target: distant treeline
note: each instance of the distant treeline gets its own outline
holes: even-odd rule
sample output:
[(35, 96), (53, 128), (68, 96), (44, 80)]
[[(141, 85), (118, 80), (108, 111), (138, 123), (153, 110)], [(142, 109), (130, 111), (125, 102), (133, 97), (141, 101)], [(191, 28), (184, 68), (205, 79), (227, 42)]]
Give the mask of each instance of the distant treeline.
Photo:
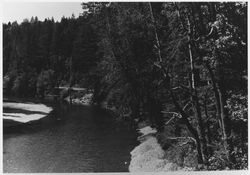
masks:
[[(185, 152), (181, 155), (196, 155), (198, 163), (209, 169), (242, 169), (247, 167), (247, 25), (247, 3), (229, 2), (197, 2), (121, 3), (83, 3), (83, 15), (78, 18), (62, 18), (61, 23), (48, 20), (41, 22), (34, 18), (19, 25), (15, 23), (4, 24), (4, 52), (3, 57), (5, 87), (9, 91), (25, 95), (35, 95), (49, 89), (57, 84), (77, 84), (84, 87), (94, 89), (94, 100), (98, 103), (105, 102), (121, 117), (129, 117), (139, 121), (143, 120), (149, 122), (170, 137), (176, 137), (175, 144), (179, 138), (191, 137), (195, 142), (195, 152)], [(171, 148), (172, 140), (166, 139), (166, 148)], [(178, 159), (177, 162), (183, 166), (184, 159)], [(181, 152), (180, 146), (173, 150)], [(189, 141), (181, 145), (188, 145)]]
[(4, 84), (5, 92), (25, 96), (31, 96), (40, 95), (46, 91), (51, 92), (55, 86), (62, 85), (77, 84), (81, 86), (90, 86), (92, 81), (88, 79), (88, 74), (91, 74), (91, 69), (96, 66), (99, 59), (97, 43), (97, 36), (93, 28), (89, 23), (89, 18), (82, 17), (82, 16), (76, 19), (73, 15), (71, 18), (67, 18), (63, 17), (60, 22), (56, 22), (52, 19), (46, 19), (43, 21), (39, 21), (37, 17), (32, 17), (31, 20), (24, 20), (20, 25), (16, 22), (5, 24), (3, 26), (3, 60)]

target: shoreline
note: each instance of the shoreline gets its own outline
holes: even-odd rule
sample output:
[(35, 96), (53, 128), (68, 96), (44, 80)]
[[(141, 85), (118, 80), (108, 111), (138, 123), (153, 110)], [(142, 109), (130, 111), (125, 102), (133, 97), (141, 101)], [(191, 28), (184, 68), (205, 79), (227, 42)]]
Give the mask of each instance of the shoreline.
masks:
[[(72, 98), (71, 100), (72, 104), (77, 105), (91, 105), (92, 101), (93, 93), (87, 93), (85, 94), (81, 97)], [(70, 98), (68, 95), (67, 97), (62, 100), (64, 100), (68, 102), (69, 104), (70, 102)]]
[(137, 130), (140, 135), (138, 139), (141, 143), (133, 149), (130, 153), (131, 155), (131, 159), (129, 167), (129, 171), (130, 173), (143, 172), (160, 172), (181, 171), (193, 171), (196, 170), (190, 167), (181, 167), (175, 163), (172, 163), (166, 156), (166, 151), (168, 150), (163, 150), (163, 149), (156, 136), (157, 135), (157, 131), (156, 129), (151, 127), (152, 126), (144, 126), (144, 127), (137, 129)]

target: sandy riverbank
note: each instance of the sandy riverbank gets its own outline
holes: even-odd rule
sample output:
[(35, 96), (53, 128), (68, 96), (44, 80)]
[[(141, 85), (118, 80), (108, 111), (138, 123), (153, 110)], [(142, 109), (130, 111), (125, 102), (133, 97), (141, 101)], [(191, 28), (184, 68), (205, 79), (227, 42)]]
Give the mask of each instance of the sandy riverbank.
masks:
[(170, 159), (169, 161), (165, 155), (165, 151), (163, 150), (161, 146), (158, 142), (156, 136), (157, 130), (149, 126), (146, 126), (137, 130), (142, 135), (138, 137), (138, 139), (141, 143), (131, 151), (131, 161), (129, 167), (129, 171), (133, 173), (136, 172), (159, 172), (180, 171), (188, 171), (193, 169), (179, 167), (176, 163), (171, 163)]

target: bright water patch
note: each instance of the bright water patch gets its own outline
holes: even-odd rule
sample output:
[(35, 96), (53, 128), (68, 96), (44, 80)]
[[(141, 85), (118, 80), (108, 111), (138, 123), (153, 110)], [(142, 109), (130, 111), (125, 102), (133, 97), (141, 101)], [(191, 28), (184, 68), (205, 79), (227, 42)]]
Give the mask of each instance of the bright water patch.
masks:
[(19, 113), (4, 113), (3, 115), (3, 119), (7, 119), (22, 123), (26, 123), (31, 121), (38, 120), (46, 116), (47, 115), (39, 114), (30, 114), (30, 115)]
[(4, 102), (3, 104), (3, 108), (20, 109), (28, 111), (37, 112), (41, 112), (45, 114), (39, 114), (33, 113), (33, 114), (15, 113), (3, 113), (3, 119), (8, 120), (10, 120), (22, 123), (26, 123), (32, 121), (38, 120), (44, 117), (52, 111), (52, 108), (47, 106), (43, 104), (25, 103)]
[(21, 103), (9, 102), (4, 102), (3, 104), (3, 108), (7, 108), (20, 109), (31, 111), (41, 112), (48, 113), (52, 111), (52, 108), (47, 106), (43, 104), (26, 103)]

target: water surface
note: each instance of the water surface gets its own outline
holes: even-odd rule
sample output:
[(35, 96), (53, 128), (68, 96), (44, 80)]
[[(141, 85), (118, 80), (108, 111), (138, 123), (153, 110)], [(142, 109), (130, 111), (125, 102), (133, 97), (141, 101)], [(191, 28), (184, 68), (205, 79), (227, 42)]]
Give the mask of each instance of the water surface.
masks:
[(134, 130), (126, 124), (117, 122), (110, 115), (107, 111), (92, 107), (79, 106), (57, 105), (49, 116), (40, 120), (29, 124), (4, 127), (3, 144), (3, 168), (4, 172), (17, 173), (15, 172), (26, 173), (73, 172), (127, 172), (130, 159), (130, 152), (136, 145), (136, 135)]

